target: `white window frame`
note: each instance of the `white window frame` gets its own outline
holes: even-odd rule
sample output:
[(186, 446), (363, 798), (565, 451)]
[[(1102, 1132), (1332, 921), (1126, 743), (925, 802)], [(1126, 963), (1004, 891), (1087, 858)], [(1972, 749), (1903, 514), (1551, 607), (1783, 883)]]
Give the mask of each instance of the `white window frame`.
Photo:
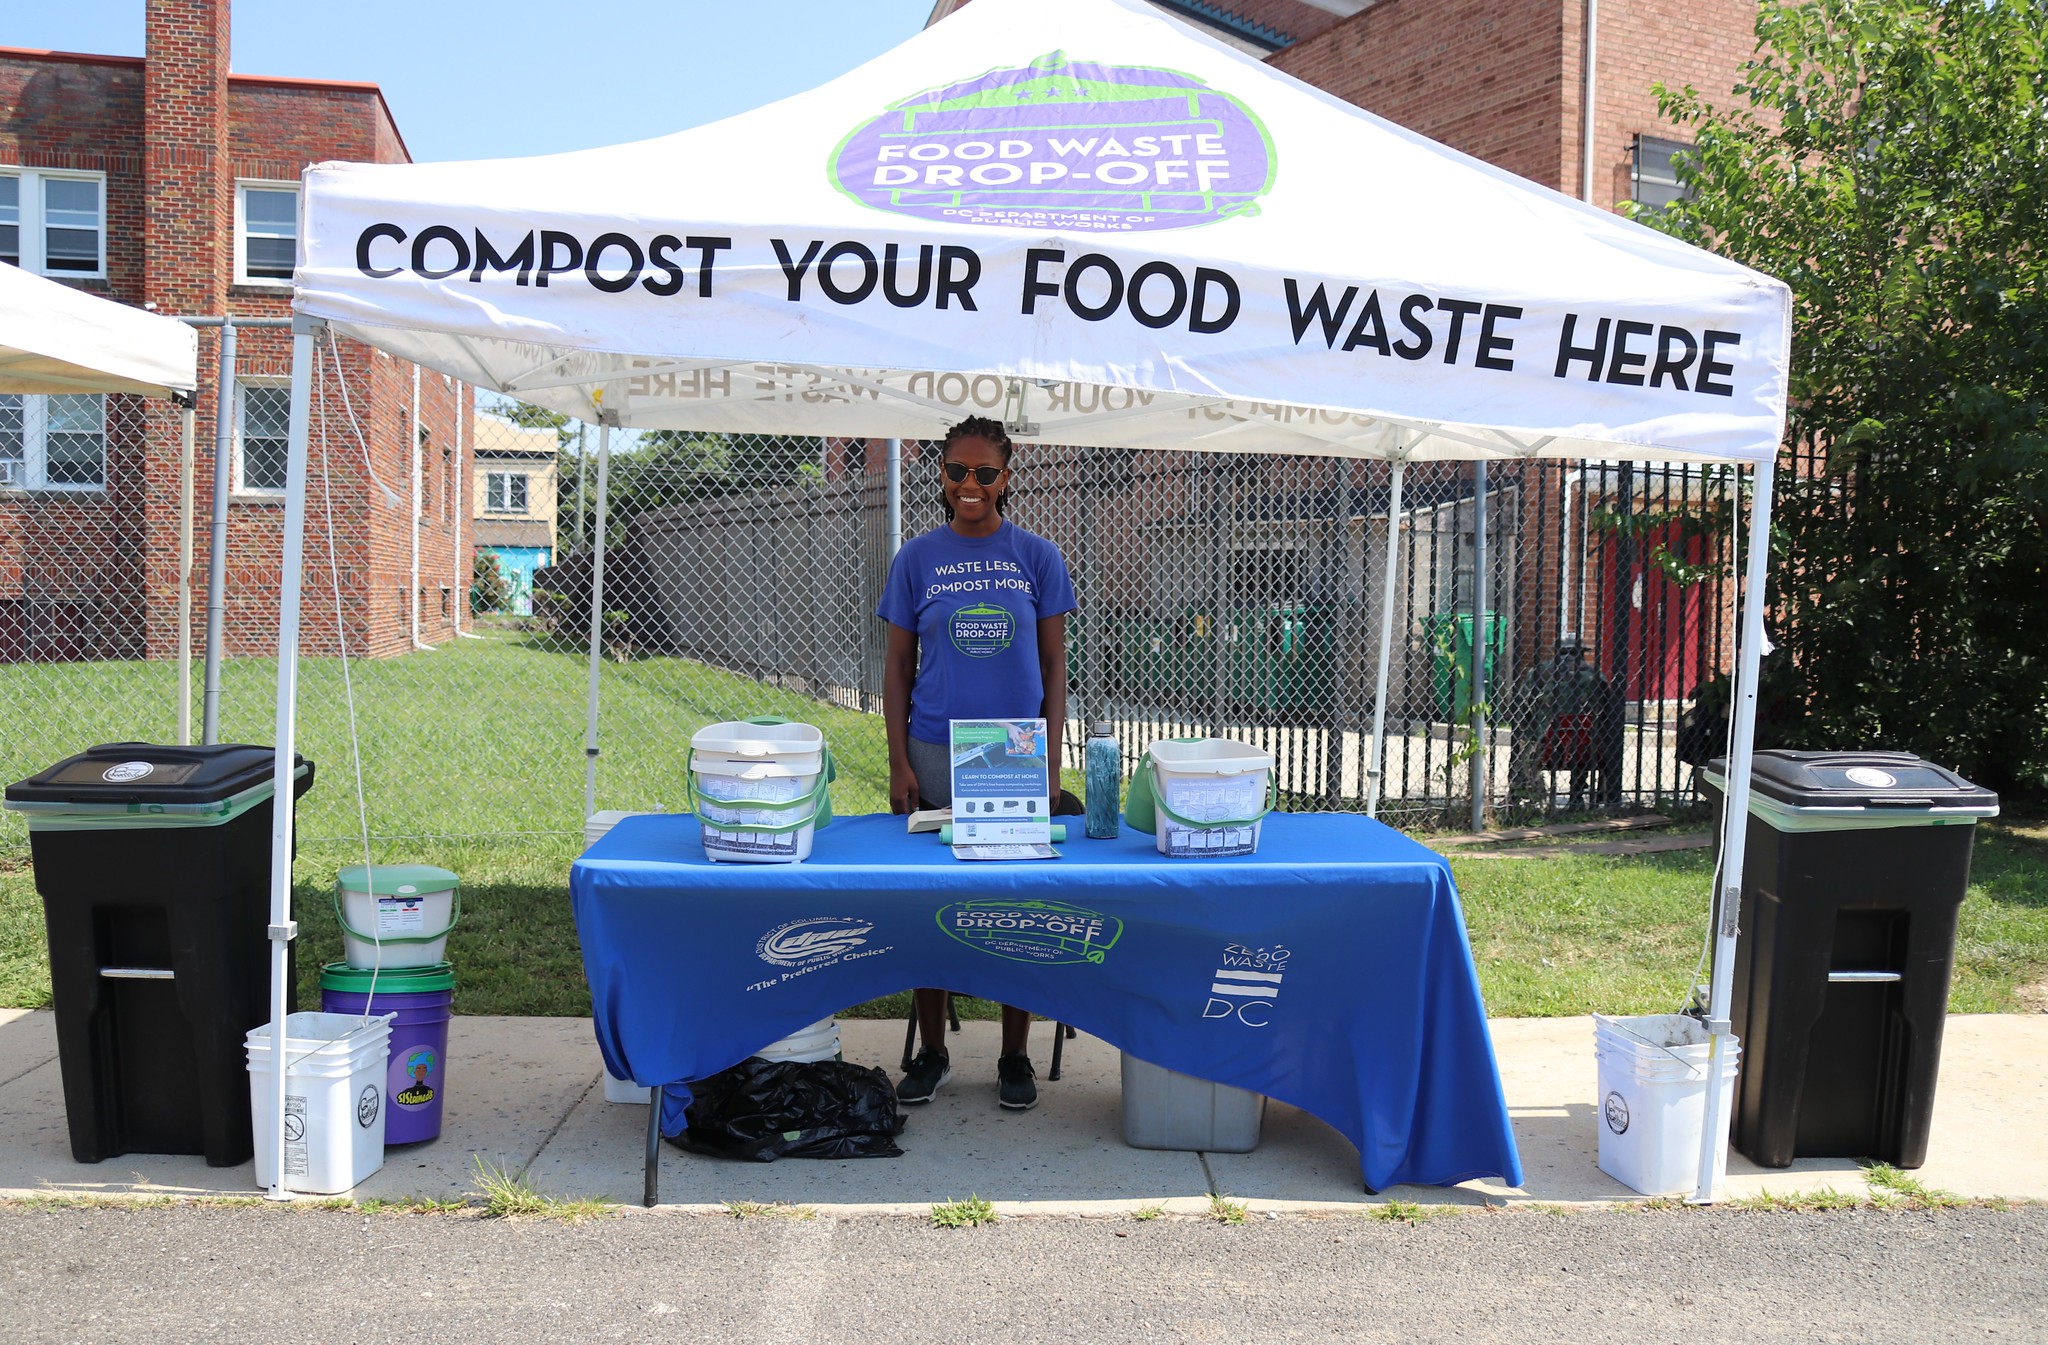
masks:
[[(19, 180), (19, 267), (23, 270), (62, 279), (96, 279), (106, 277), (108, 214), (106, 174), (102, 172), (10, 167), (0, 168), (0, 176)], [(90, 182), (96, 185), (99, 199), (96, 266), (91, 270), (49, 270), (47, 266), (47, 231), (49, 227), (45, 202), (45, 184), (53, 180)]]
[[(531, 472), (503, 470), (486, 470), (485, 509), (486, 514), (509, 515), (526, 515), (531, 513)], [(502, 478), (505, 484), (503, 496), (506, 502), (503, 506), (492, 505), (494, 483)], [(520, 481), (523, 502), (516, 506), (511, 503), (511, 481), (516, 478)]]
[[(289, 289), (293, 283), (291, 278), (252, 276), (247, 271), (247, 242), (249, 237), (246, 203), (247, 192), (251, 190), (288, 192), (297, 200), (300, 190), (299, 182), (255, 179), (238, 180), (236, 184), (234, 229), (234, 283), (238, 285)], [(298, 229), (295, 211), (293, 241), (296, 252)]]
[(98, 481), (86, 483), (52, 482), (48, 480), (48, 396), (39, 394), (21, 394), (23, 452), (19, 481), (0, 478), (0, 493), (31, 492), (104, 493), (108, 467), (106, 396), (102, 394), (64, 394), (92, 397), (99, 405), (100, 471)]
[(244, 448), (246, 433), (246, 393), (252, 390), (289, 390), (289, 381), (281, 379), (237, 378), (235, 386), (234, 460), (232, 465), (235, 495), (267, 499), (282, 499), (286, 492), (285, 482), (275, 486), (255, 486), (248, 482)]
[(1674, 156), (1694, 152), (1696, 144), (1638, 132), (1631, 141), (1631, 200), (1648, 210), (1659, 211), (1673, 203), (1692, 199), (1692, 188), (1679, 182), (1673, 160)]

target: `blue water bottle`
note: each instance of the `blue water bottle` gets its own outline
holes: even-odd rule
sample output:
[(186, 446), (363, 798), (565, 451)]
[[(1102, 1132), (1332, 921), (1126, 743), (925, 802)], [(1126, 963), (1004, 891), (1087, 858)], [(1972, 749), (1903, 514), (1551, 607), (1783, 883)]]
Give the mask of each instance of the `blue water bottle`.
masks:
[(1096, 721), (1091, 724), (1084, 751), (1085, 829), (1088, 837), (1098, 839), (1114, 838), (1120, 834), (1119, 806), (1119, 790), (1121, 774), (1120, 748), (1107, 721)]

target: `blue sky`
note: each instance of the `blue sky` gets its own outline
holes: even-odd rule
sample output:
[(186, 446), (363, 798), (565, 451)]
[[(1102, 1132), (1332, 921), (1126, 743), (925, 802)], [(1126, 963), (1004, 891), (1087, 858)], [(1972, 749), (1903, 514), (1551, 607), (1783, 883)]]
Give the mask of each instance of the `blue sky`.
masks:
[[(237, 73), (357, 80), (380, 84), (415, 161), (541, 154), (640, 139), (719, 119), (804, 90), (853, 68), (919, 31), (931, 10), (931, 0), (771, 0), (732, 4), (705, 0), (592, 0), (564, 5), (557, 0), (355, 0), (340, 5), (293, 0), (235, 0), (230, 68)], [(3, 7), (0, 45), (123, 55), (143, 54), (144, 0), (47, 0)]]

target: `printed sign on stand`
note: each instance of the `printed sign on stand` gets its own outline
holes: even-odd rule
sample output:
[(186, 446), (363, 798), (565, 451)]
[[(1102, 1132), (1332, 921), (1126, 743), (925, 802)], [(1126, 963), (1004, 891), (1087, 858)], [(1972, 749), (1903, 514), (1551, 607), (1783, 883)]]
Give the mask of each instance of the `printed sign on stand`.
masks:
[[(1048, 735), (1044, 718), (1023, 719), (951, 720), (950, 733), (953, 845), (957, 857), (964, 858), (1053, 858), (1050, 810)], [(975, 853), (990, 847), (1003, 847), (1001, 854)]]

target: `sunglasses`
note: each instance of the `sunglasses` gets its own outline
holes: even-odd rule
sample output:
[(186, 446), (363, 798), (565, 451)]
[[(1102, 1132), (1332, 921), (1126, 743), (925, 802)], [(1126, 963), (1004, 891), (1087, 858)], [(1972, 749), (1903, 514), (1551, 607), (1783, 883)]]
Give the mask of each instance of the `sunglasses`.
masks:
[(999, 466), (980, 466), (971, 468), (962, 463), (949, 461), (943, 464), (943, 470), (947, 479), (955, 483), (963, 482), (971, 471), (979, 484), (985, 487), (993, 485), (1007, 469)]

